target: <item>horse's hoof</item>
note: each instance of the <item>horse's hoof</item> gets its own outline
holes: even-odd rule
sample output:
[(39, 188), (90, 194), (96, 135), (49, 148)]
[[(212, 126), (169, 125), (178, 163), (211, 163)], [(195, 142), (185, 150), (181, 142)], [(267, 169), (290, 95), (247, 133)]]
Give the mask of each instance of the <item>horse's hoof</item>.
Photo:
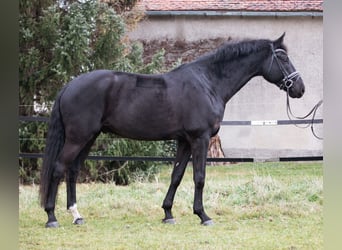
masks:
[(214, 225), (214, 224), (213, 220), (208, 220), (201, 223), (201, 224), (205, 226), (210, 226)]
[(162, 222), (166, 224), (173, 224), (171, 225), (176, 224), (176, 220), (173, 218), (169, 218), (171, 219), (163, 219)]
[(58, 228), (59, 227), (59, 223), (57, 221), (53, 221), (51, 222), (47, 222), (45, 226), (47, 228)]
[(84, 219), (82, 218), (78, 218), (72, 223), (76, 225), (81, 225), (85, 223)]

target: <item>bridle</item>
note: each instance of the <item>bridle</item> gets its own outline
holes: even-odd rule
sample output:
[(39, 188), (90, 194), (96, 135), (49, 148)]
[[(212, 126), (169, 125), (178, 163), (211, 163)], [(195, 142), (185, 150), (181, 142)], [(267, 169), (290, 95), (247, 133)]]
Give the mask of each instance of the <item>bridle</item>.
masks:
[[(293, 123), (296, 127), (301, 128), (306, 128), (310, 126), (313, 136), (320, 140), (323, 140), (323, 138), (318, 136), (314, 130), (314, 126), (313, 125), (315, 121), (315, 118), (317, 110), (322, 104), (324, 100), (320, 100), (310, 111), (307, 115), (303, 116), (295, 116), (292, 111), (290, 105), (289, 96), (289, 92), (287, 89), (287, 99), (286, 103), (287, 109), (287, 115), (290, 121), (291, 120), (292, 122), (293, 118), (303, 120), (308, 117), (312, 114), (311, 122), (304, 126), (298, 126), (297, 124)], [(291, 117), (292, 115), (292, 119)]]
[(297, 124), (293, 123), (296, 127), (302, 128), (306, 128), (311, 125), (311, 130), (313, 135), (318, 139), (322, 140), (323, 138), (320, 137), (315, 133), (313, 125), (314, 123), (316, 113), (318, 108), (322, 105), (323, 101), (324, 100), (320, 100), (311, 110), (307, 115), (303, 116), (295, 116), (292, 111), (290, 106), (289, 95), (290, 88), (293, 86), (294, 81), (296, 81), (300, 76), (299, 72), (297, 71), (291, 72), (293, 73), (288, 73), (281, 61), (279, 59), (277, 55), (277, 53), (283, 53), (287, 56), (287, 52), (283, 49), (277, 48), (279, 49), (274, 49), (274, 47), (272, 43), (271, 42), (272, 58), (271, 63), (268, 71), (270, 71), (274, 61), (276, 61), (277, 64), (279, 68), (283, 75), (283, 79), (276, 83), (278, 87), (282, 90), (286, 90), (287, 94), (286, 107), (287, 105), (287, 115), (288, 117), (292, 122), (293, 118), (302, 120), (307, 118), (308, 117), (312, 114), (312, 118), (310, 123), (303, 127), (298, 126)]
[(278, 82), (277, 85), (281, 90), (285, 89), (288, 91), (292, 86), (295, 80), (296, 81), (300, 76), (300, 75), (298, 71), (295, 71), (291, 73), (288, 73), (286, 69), (282, 63), (279, 59), (277, 55), (277, 53), (283, 53), (287, 56), (287, 52), (283, 49), (277, 48), (279, 49), (275, 49), (272, 43), (269, 45), (271, 46), (272, 54), (272, 59), (268, 71), (270, 71), (275, 60), (279, 68), (283, 75), (283, 79)]

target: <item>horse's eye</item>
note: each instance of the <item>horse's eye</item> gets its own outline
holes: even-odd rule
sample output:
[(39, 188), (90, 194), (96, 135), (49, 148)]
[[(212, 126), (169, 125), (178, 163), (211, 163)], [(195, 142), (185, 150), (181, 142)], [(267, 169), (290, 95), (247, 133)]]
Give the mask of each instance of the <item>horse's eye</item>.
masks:
[(282, 53), (280, 54), (279, 55), (279, 59), (283, 61), (284, 62), (288, 62), (289, 60), (288, 56), (286, 54)]

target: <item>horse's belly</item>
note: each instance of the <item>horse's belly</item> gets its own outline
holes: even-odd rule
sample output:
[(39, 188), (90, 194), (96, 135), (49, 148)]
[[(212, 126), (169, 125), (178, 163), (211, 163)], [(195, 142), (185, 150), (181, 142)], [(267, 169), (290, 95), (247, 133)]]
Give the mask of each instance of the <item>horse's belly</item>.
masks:
[(179, 124), (175, 123), (175, 122), (165, 118), (163, 119), (158, 119), (158, 117), (149, 117), (141, 115), (135, 116), (129, 116), (126, 114), (122, 116), (118, 116), (113, 119), (110, 119), (104, 122), (102, 130), (104, 132), (111, 132), (123, 137), (128, 138), (142, 140), (164, 140), (175, 139), (179, 136), (180, 130)]

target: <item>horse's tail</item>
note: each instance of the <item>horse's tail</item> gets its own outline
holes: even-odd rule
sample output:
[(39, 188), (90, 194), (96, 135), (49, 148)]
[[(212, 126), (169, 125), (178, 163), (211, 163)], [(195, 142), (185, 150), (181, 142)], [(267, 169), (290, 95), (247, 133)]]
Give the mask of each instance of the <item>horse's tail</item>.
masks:
[(58, 95), (56, 99), (51, 113), (48, 131), (44, 153), (43, 162), (40, 178), (40, 201), (42, 208), (46, 204), (47, 196), (48, 198), (49, 187), (52, 176), (53, 171), (56, 166), (56, 161), (62, 148), (64, 144), (65, 138), (64, 123), (63, 125), (62, 117), (60, 111), (60, 99), (65, 89), (65, 86)]

